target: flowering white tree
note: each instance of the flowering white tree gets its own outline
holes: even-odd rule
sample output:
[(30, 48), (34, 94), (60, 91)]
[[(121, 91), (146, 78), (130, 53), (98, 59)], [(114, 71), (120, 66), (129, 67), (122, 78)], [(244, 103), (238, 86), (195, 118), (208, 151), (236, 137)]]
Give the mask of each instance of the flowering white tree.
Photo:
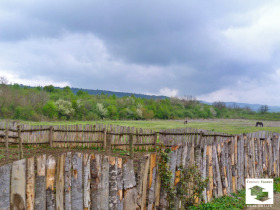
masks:
[(75, 111), (74, 110), (72, 106), (71, 102), (61, 99), (59, 99), (59, 100), (55, 102), (56, 107), (57, 105), (57, 110), (60, 117), (66, 116), (65, 117), (68, 119), (73, 116)]
[(97, 104), (97, 111), (101, 118), (104, 119), (107, 114), (108, 111), (107, 110), (103, 105), (104, 104), (98, 103)]
[(136, 111), (137, 117), (141, 119), (143, 116), (143, 112), (144, 108), (142, 104), (140, 102), (139, 104), (138, 102)]

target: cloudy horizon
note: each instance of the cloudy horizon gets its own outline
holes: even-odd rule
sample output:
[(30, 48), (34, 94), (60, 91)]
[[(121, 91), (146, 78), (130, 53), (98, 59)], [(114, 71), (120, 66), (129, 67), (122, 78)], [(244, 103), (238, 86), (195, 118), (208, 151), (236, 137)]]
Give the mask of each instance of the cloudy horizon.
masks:
[(276, 0), (268, 0), (228, 1), (216, 0), (203, 2), (195, 0), (177, 0), (173, 1), (161, 0), (135, 2), (123, 0), (117, 2), (93, 0), (70, 1), (13, 0), (0, 3), (0, 76), (4, 76), (12, 83), (20, 83), (25, 85), (38, 86), (52, 85), (62, 87), (67, 86), (86, 89), (95, 89), (135, 93), (183, 97), (189, 95), (208, 102), (219, 101), (227, 101), (256, 104), (280, 105), (280, 98), (276, 97), (280, 89), (280, 20), (280, 2)]

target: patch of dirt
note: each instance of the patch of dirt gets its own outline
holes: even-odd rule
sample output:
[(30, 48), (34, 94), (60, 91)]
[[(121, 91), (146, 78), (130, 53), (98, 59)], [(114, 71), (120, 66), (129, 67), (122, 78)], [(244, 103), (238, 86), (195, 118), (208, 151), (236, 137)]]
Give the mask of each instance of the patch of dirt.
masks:
[(245, 209), (249, 210), (279, 210), (280, 208), (280, 193), (275, 193), (274, 196), (274, 205), (273, 203), (272, 207), (249, 207)]
[[(105, 152), (101, 150), (85, 149), (57, 148), (41, 147), (43, 146), (34, 147), (30, 147), (24, 146), (23, 149), (23, 154), (24, 158), (36, 157), (44, 154), (49, 155), (53, 155), (51, 156), (57, 157), (64, 153), (70, 152), (75, 153), (73, 152), (78, 152), (92, 154), (105, 154)], [(7, 160), (5, 157), (5, 147), (2, 145), (0, 145), (0, 166), (10, 163), (15, 162), (13, 161), (19, 160), (19, 151), (18, 146), (13, 146), (9, 147), (9, 157)], [(112, 155), (116, 157), (129, 158), (129, 152), (127, 151), (120, 150), (116, 151), (112, 151), (111, 154)], [(142, 158), (145, 154), (150, 154), (150, 152), (135, 152), (134, 155), (134, 159), (138, 160), (138, 159)]]

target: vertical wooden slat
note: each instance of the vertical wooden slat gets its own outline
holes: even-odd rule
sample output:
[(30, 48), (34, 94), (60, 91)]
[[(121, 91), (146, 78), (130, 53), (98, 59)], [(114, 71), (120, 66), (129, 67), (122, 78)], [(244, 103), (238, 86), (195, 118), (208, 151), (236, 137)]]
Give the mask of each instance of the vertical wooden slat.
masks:
[(7, 161), (9, 157), (9, 140), (8, 135), (9, 131), (8, 133), (9, 122), (7, 120), (5, 127), (5, 138), (4, 136), (5, 140), (5, 147), (6, 151), (5, 152), (5, 157)]
[(273, 138), (273, 156), (274, 154), (273, 161), (274, 166), (273, 164), (273, 166), (274, 176), (277, 177), (279, 176), (279, 139), (278, 137), (274, 135)]
[(12, 167), (11, 186), (11, 209), (22, 209), (26, 208), (26, 161), (27, 160), (23, 159), (15, 162), (13, 162)]
[(212, 156), (212, 146), (210, 145), (208, 145), (206, 151), (206, 153), (208, 161), (207, 165), (208, 167), (209, 184), (209, 186), (207, 192), (207, 200), (208, 202), (212, 200), (213, 194), (213, 173)]
[(91, 203), (92, 209), (101, 209), (101, 169), (101, 159), (100, 155), (96, 155), (92, 154), (91, 157), (91, 161), (90, 165), (91, 169), (90, 174), (91, 172)]
[(54, 210), (55, 208), (55, 191), (54, 193), (55, 185), (55, 177), (56, 161), (54, 157), (55, 156), (50, 156), (47, 158), (46, 165), (46, 205), (48, 210)]
[(59, 210), (63, 210), (64, 208), (64, 177), (65, 163), (65, 159), (66, 155), (65, 154), (61, 154), (63, 155), (59, 156), (57, 163), (57, 167), (56, 182), (56, 209)]
[(145, 209), (146, 207), (146, 201), (147, 185), (148, 175), (149, 163), (149, 159), (150, 159), (149, 155), (144, 156), (144, 158), (141, 158), (138, 163), (137, 178), (137, 187), (136, 185), (138, 197), (137, 198), (137, 204), (139, 209)]
[(50, 128), (49, 133), (49, 144), (52, 149), (53, 145), (53, 128), (54, 130), (53, 126), (50, 126), (49, 130)]
[[(206, 175), (207, 161), (206, 155), (207, 153), (207, 147), (208, 146), (204, 145), (203, 155), (202, 166), (202, 178), (205, 179), (206, 179)], [(205, 188), (203, 192), (202, 195), (203, 193), (203, 198), (206, 204), (208, 201), (207, 196), (207, 192)], [(183, 152), (184, 154), (184, 151), (188, 151), (187, 150), (183, 150)]]
[(68, 152), (66, 155), (65, 159), (64, 176), (64, 193), (65, 205), (65, 209), (71, 209), (72, 204), (71, 197), (71, 189), (72, 171), (72, 157), (71, 152)]
[(109, 209), (109, 157), (105, 155), (105, 156), (102, 157), (102, 161), (101, 176), (101, 208), (102, 210), (106, 210)]
[(35, 209), (44, 210), (46, 209), (46, 169), (46, 155), (42, 155), (38, 157), (37, 158), (37, 173), (35, 181), (35, 187), (36, 185), (35, 192)]
[(238, 179), (237, 167), (238, 151), (238, 143), (237, 145), (238, 136), (236, 136), (234, 137), (233, 146), (233, 159), (232, 157), (233, 164), (232, 162), (233, 166), (232, 170), (233, 174), (232, 180), (233, 188), (233, 192), (236, 192), (237, 186), (237, 177)]
[[(155, 204), (155, 191), (156, 175), (157, 171), (156, 164), (156, 153), (152, 153), (154, 154), (151, 154), (150, 159), (149, 181), (148, 186), (148, 210), (152, 210), (154, 208)], [(157, 192), (157, 195), (159, 195), (159, 192)]]
[(19, 149), (19, 158), (22, 159), (23, 159), (23, 150), (22, 141), (21, 132), (21, 128), (20, 123), (17, 127), (18, 135)]
[(118, 210), (122, 210), (123, 208), (123, 183), (122, 166), (122, 158), (117, 158), (117, 191), (118, 189), (117, 193), (118, 197), (117, 195), (117, 208)]
[(118, 200), (117, 195), (118, 191), (117, 178), (118, 171), (117, 170), (117, 158), (115, 157), (110, 156), (109, 159), (109, 209), (113, 210), (117, 210)]
[(5, 165), (0, 167), (0, 209), (5, 209), (9, 210), (10, 208), (10, 188), (11, 170), (12, 164), (7, 164)]
[(137, 198), (136, 183), (134, 170), (133, 165), (133, 160), (125, 160), (123, 164), (123, 171), (124, 189), (124, 200), (123, 209), (126, 210), (136, 209), (137, 205)]
[(91, 202), (90, 197), (90, 155), (88, 154), (84, 154), (84, 163), (83, 161), (84, 167), (84, 177), (83, 181), (84, 191), (84, 209), (86, 210), (90, 209), (91, 206), (90, 205)]
[(83, 170), (82, 171), (83, 165), (82, 161), (83, 159), (83, 154), (76, 152), (75, 152), (72, 158), (72, 178), (71, 187), (72, 187), (71, 191), (72, 209), (73, 210), (78, 210), (83, 209), (83, 189), (82, 185), (83, 173), (82, 174)]
[(26, 195), (27, 209), (34, 209), (35, 199), (34, 201), (35, 195), (35, 179), (34, 162), (34, 158), (32, 157), (27, 159), (27, 178)]

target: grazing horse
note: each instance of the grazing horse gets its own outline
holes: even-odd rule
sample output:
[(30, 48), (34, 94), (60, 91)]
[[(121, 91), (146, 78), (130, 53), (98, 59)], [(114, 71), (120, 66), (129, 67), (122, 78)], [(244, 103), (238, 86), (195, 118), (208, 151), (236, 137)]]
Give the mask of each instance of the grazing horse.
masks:
[(256, 127), (259, 127), (257, 126), (263, 127), (263, 123), (261, 122), (256, 122)]
[(187, 124), (188, 123), (186, 119), (184, 122), (184, 124)]

